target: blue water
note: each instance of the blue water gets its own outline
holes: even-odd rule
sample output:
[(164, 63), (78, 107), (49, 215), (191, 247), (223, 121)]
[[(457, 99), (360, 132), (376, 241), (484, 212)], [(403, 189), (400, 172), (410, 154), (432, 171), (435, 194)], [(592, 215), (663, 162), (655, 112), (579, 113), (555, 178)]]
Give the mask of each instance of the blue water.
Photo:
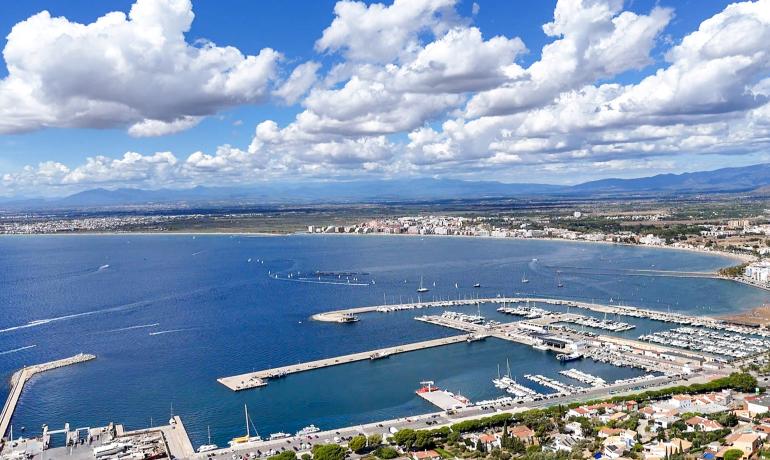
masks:
[[(634, 305), (712, 315), (755, 306), (770, 300), (766, 292), (732, 282), (708, 279), (630, 276), (617, 269), (708, 270), (735, 263), (723, 257), (667, 250), (560, 242), (455, 238), (304, 236), (269, 237), (116, 235), (110, 236), (0, 237), (0, 353), (32, 345), (36, 347), (0, 355), (0, 375), (4, 379), (21, 366), (85, 352), (99, 355), (96, 361), (46, 373), (33, 379), (22, 396), (13, 424), (35, 434), (43, 423), (59, 428), (66, 420), (74, 426), (98, 426), (114, 421), (136, 428), (167, 420), (172, 402), (176, 414), (181, 415), (196, 445), (204, 441), (207, 424), (220, 445), (242, 431), (242, 406), (246, 402), (261, 434), (296, 430), (311, 423), (328, 428), (436, 410), (413, 392), (424, 378), (476, 400), (501, 396), (490, 381), (509, 357), (514, 376), (537, 372), (563, 380), (556, 372), (563, 367), (550, 355), (516, 344), (495, 340), (443, 347), (288, 376), (261, 389), (235, 393), (215, 382), (218, 377), (308, 360), (456, 334), (450, 330), (414, 321), (415, 311), (365, 315), (353, 326), (309, 321), (311, 314), (331, 309), (413, 299), (421, 275), (431, 291), (427, 297), (522, 295), (556, 296), (608, 302), (610, 298)], [(357, 271), (377, 283), (366, 287), (271, 280), (267, 272)], [(611, 380), (637, 375), (636, 371), (585, 360), (573, 366)], [(625, 319), (639, 327), (623, 334), (632, 337), (664, 327), (652, 321)], [(493, 306), (482, 306), (483, 313), (509, 322), (517, 318), (496, 314)], [(568, 267), (601, 268), (604, 274), (588, 274)], [(556, 267), (562, 267), (563, 288), (556, 288)], [(531, 281), (525, 285), (519, 282), (524, 272)], [(0, 397), (8, 396), (4, 385)]]

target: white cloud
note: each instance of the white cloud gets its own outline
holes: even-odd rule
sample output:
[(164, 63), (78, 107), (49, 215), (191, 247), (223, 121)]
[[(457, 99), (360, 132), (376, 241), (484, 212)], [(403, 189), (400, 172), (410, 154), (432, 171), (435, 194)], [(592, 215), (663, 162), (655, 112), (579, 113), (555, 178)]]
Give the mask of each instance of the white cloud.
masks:
[(319, 62), (310, 61), (297, 66), (292, 72), (288, 79), (277, 89), (272, 93), (282, 99), (289, 105), (293, 105), (300, 97), (304, 95), (317, 80), (317, 73), (321, 66)]
[(437, 34), (447, 27), (447, 22), (455, 20), (454, 7), (456, 0), (395, 0), (392, 5), (386, 6), (381, 3), (374, 3), (368, 6), (364, 2), (344, 0), (337, 2), (334, 9), (335, 18), (330, 26), (324, 30), (322, 36), (316, 43), (316, 50), (320, 52), (342, 51), (347, 59), (354, 61), (377, 62), (390, 62), (408, 53), (419, 46), (418, 36), (421, 32), (430, 31)]
[(557, 3), (553, 22), (544, 25), (543, 30), (550, 36), (559, 38), (543, 47), (541, 59), (500, 87), (474, 95), (466, 109), (466, 116), (472, 118), (488, 115), (498, 115), (514, 113), (549, 103), (562, 92), (572, 90), (602, 78), (610, 77), (631, 69), (641, 69), (652, 62), (649, 54), (655, 43), (655, 39), (671, 19), (673, 12), (669, 9), (656, 7), (646, 16), (622, 10), (622, 0), (561, 0)]
[(183, 131), (195, 126), (202, 121), (203, 117), (186, 116), (169, 122), (158, 120), (154, 120), (146, 119), (140, 122), (135, 123), (129, 127), (128, 132), (131, 136), (138, 137), (150, 137), (171, 134)]
[[(0, 85), (0, 129), (16, 132), (34, 126), (127, 126), (134, 136), (169, 134), (193, 126), (208, 113), (229, 105), (259, 101), (271, 96), (302, 108), (293, 121), (281, 126), (273, 120), (260, 121), (248, 148), (223, 145), (212, 153), (194, 152), (182, 160), (167, 152), (145, 155), (129, 152), (119, 159), (97, 156), (74, 168), (52, 160), (2, 177), (6, 188), (106, 184), (152, 184), (246, 183), (269, 178), (421, 174), (498, 177), (541, 170), (573, 181), (575, 171), (591, 174), (654, 170), (673, 165), (677, 156), (757, 154), (770, 146), (770, 0), (736, 3), (710, 18), (679, 41), (662, 43), (658, 40), (675, 12), (658, 6), (644, 15), (623, 10), (622, 0), (558, 0), (553, 20), (542, 27), (551, 40), (527, 68), (516, 60), (528, 50), (516, 35), (490, 37), (454, 11), (454, 0), (399, 0), (390, 5), (338, 1), (334, 20), (316, 43), (316, 50), (332, 55), (326, 70), (314, 59), (299, 65), (275, 87), (279, 55), (271, 49), (247, 58), (231, 47), (189, 46), (182, 36), (193, 16), (186, 2), (139, 2), (129, 19), (116, 12), (84, 27), (63, 19), (39, 18), (49, 31), (19, 29), (30, 37), (10, 40), (5, 49), (7, 63), (20, 63)], [(39, 49), (47, 51), (53, 36), (61, 42), (62, 59), (79, 58), (86, 68), (109, 69), (85, 76), (55, 56), (15, 47), (19, 43), (40, 42)], [(83, 36), (94, 40), (93, 52), (82, 45)], [(163, 76), (154, 88), (151, 73)], [(124, 49), (133, 40), (138, 51)], [(636, 68), (645, 76), (632, 80)], [(135, 80), (122, 79), (125, 71)]]
[(116, 127), (130, 125), (133, 135), (160, 135), (192, 127), (195, 120), (230, 106), (264, 102), (282, 55), (268, 47), (256, 55), (245, 56), (235, 47), (221, 47), (209, 42), (194, 46), (186, 42), (184, 35), (189, 29), (194, 16), (190, 0), (137, 0), (127, 16), (121, 12), (108, 13), (89, 24), (79, 24), (62, 17), (53, 17), (45, 10), (15, 25), (8, 36), (3, 55), (10, 75), (0, 81), (0, 133), (24, 132), (49, 127)]

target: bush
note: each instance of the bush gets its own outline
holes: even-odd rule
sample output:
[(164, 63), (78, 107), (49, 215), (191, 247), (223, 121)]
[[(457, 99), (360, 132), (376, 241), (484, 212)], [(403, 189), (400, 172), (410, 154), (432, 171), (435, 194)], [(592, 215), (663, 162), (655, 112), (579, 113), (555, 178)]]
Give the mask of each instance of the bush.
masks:
[(397, 458), (399, 454), (397, 450), (391, 447), (384, 446), (377, 449), (374, 453), (378, 458), (386, 460)]
[(728, 449), (724, 454), (724, 460), (736, 460), (740, 459), (743, 455), (744, 454), (742, 450), (738, 449)]
[(294, 451), (284, 451), (280, 453), (269, 457), (269, 460), (294, 460), (296, 459), (296, 455)]
[(351, 439), (348, 443), (349, 449), (356, 453), (362, 452), (367, 446), (367, 440), (366, 436), (362, 435), (357, 435)]

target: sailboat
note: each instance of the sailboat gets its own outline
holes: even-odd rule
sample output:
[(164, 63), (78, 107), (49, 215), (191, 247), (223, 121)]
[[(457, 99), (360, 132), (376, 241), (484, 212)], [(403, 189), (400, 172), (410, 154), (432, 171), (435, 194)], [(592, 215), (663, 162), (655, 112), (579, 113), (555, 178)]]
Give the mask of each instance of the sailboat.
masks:
[(255, 436), (250, 436), (250, 424), (250, 420), (248, 414), (248, 409), (245, 403), (244, 405), (245, 417), (246, 435), (234, 438), (228, 443), (231, 447), (236, 445), (248, 443), (253, 442), (258, 442), (262, 440), (255, 429)]
[(429, 292), (429, 289), (425, 287), (424, 286), (423, 281), (423, 277), (421, 276), (419, 289), (418, 287), (417, 291), (418, 293), (422, 293)]
[(528, 283), (529, 281), (527, 277), (526, 278), (526, 274), (525, 272), (522, 276), (521, 281), (523, 283)]
[(560, 276), (560, 272), (558, 270), (556, 273), (557, 287), (561, 288), (565, 286), (564, 285), (561, 280)]
[(215, 450), (219, 447), (217, 445), (212, 443), (211, 441), (210, 426), (207, 427), (208, 437), (208, 444), (202, 445), (198, 448), (198, 453), (208, 452), (214, 450)]

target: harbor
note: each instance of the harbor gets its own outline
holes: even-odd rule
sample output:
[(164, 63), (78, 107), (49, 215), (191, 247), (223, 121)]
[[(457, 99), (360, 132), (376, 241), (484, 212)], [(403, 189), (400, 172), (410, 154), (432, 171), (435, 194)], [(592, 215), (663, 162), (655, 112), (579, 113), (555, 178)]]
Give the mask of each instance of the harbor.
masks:
[(95, 359), (95, 355), (81, 353), (70, 357), (26, 367), (14, 373), (11, 378), (10, 382), (11, 390), (0, 414), (0, 438), (4, 438), (8, 430), (19, 399), (23, 391), (25, 385), (33, 376), (50, 370), (85, 362)]

